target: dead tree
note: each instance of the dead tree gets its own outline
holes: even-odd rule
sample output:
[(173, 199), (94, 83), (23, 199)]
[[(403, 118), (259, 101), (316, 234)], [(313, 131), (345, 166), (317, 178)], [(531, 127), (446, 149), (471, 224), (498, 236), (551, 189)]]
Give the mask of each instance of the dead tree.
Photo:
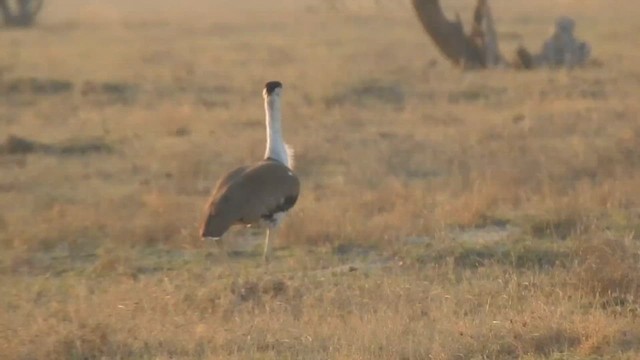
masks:
[(554, 31), (545, 42), (539, 53), (532, 53), (522, 46), (517, 49), (513, 61), (509, 63), (505, 61), (498, 46), (498, 41), (490, 7), (487, 0), (477, 0), (470, 32), (466, 34), (458, 14), (453, 22), (446, 18), (441, 7), (439, 0), (412, 0), (413, 7), (424, 29), (444, 56), (455, 65), (464, 69), (478, 69), (502, 67), (510, 67), (524, 69), (533, 69), (542, 67), (563, 68), (570, 68), (587, 65), (591, 52), (591, 48), (589, 44), (574, 37), (575, 22), (571, 17), (563, 16), (557, 18)]
[(0, 9), (5, 26), (16, 27), (27, 27), (33, 24), (37, 15), (41, 9), (43, 4), (43, 0), (0, 0)]
[(505, 63), (498, 47), (497, 39), (490, 8), (486, 0), (478, 0), (474, 13), (471, 30), (467, 35), (465, 32), (458, 13), (454, 22), (447, 19), (438, 0), (412, 0), (413, 7), (424, 29), (445, 57), (457, 66), (466, 69), (475, 69), (501, 66)]

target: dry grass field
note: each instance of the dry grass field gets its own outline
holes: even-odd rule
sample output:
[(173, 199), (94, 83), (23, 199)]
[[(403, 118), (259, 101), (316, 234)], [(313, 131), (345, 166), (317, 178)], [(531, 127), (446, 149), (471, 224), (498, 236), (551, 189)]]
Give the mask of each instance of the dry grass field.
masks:
[[(575, 16), (578, 36), (589, 40), (601, 65), (574, 71), (500, 71), (459, 72), (443, 60), (419, 26), (408, 2), (353, 0), (338, 10), (318, 0), (245, 1), (242, 6), (229, 0), (161, 0), (111, 1), (49, 0), (36, 28), (0, 31), (0, 278), (0, 359), (640, 359), (640, 53), (638, 46), (640, 7), (636, 0), (493, 0), (493, 10), (503, 51), (509, 55), (520, 42), (537, 49), (558, 14)], [(259, 159), (264, 151), (263, 83), (276, 78), (284, 83), (284, 138), (295, 148), (302, 189), (300, 200), (285, 222), (270, 266), (261, 264), (262, 233), (238, 228), (226, 237), (230, 258), (198, 240), (197, 229), (210, 188), (218, 177), (232, 167)], [(468, 20), (473, 0), (442, 0), (450, 16), (457, 9)]]

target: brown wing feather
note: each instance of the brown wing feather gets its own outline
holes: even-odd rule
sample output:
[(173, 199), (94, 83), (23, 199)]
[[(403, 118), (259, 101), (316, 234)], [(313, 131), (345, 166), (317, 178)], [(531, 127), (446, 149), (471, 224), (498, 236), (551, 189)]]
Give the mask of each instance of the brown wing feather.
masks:
[[(201, 226), (200, 231), (201, 237), (211, 237), (215, 238), (219, 237), (226, 232), (233, 222), (229, 216), (223, 216), (219, 211), (215, 211), (215, 207), (221, 207), (220, 203), (228, 200), (226, 198), (222, 199), (227, 190), (229, 185), (235, 181), (250, 167), (248, 166), (242, 166), (231, 171), (224, 175), (216, 184), (207, 203), (205, 210), (206, 212), (204, 221)], [(211, 216), (212, 213), (217, 213), (219, 216)]]
[(201, 237), (221, 237), (234, 223), (254, 224), (262, 220), (268, 220), (275, 212), (286, 211), (294, 205), (297, 199), (300, 187), (299, 181), (289, 168), (279, 162), (271, 160), (264, 160), (252, 166), (234, 170), (223, 178), (216, 187), (207, 208), (207, 217), (201, 229)]

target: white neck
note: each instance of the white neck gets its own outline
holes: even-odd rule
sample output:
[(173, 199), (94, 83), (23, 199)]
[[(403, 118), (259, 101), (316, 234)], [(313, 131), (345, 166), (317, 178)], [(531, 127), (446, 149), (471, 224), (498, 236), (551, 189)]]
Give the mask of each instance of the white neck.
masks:
[(289, 155), (286, 144), (284, 142), (282, 134), (281, 119), (280, 98), (273, 96), (275, 97), (266, 98), (265, 101), (266, 123), (267, 139), (265, 158), (271, 158), (283, 163), (288, 167), (290, 167)]

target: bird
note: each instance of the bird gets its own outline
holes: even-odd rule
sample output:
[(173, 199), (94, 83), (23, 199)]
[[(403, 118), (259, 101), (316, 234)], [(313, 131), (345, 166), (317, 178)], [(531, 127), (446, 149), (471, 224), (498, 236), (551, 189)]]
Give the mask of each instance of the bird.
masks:
[(266, 149), (263, 159), (250, 165), (241, 166), (228, 172), (218, 180), (205, 207), (205, 216), (200, 228), (200, 236), (203, 240), (214, 239), (222, 247), (222, 236), (234, 225), (266, 228), (263, 257), (264, 261), (268, 263), (270, 256), (270, 243), (275, 241), (275, 233), (288, 211), (292, 209), (298, 200), (300, 189), (300, 180), (293, 171), (294, 161), (294, 150), (283, 140), (282, 127), (281, 100), (283, 86), (280, 81), (268, 81), (263, 88), (266, 129)]

